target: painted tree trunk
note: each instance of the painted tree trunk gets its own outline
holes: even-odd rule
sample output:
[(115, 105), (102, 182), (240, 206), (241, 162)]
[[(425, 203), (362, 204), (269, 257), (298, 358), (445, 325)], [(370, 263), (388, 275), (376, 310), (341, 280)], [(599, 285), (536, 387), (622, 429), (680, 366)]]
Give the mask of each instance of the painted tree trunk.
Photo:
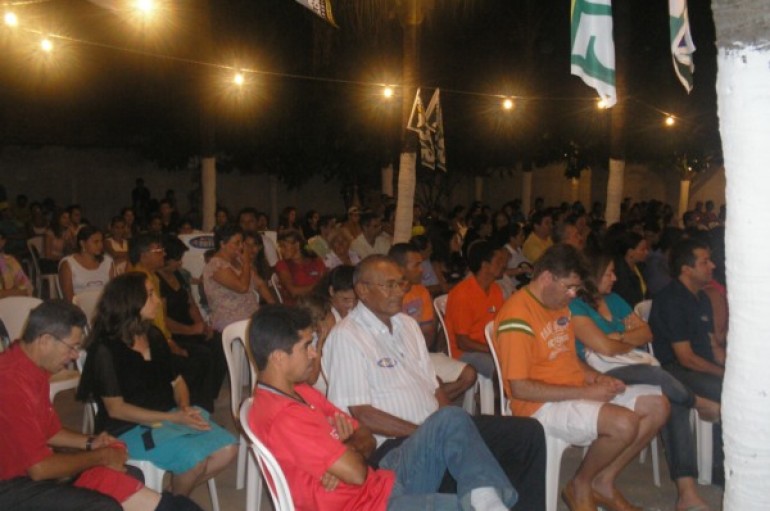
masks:
[(526, 215), (528, 215), (531, 209), (532, 187), (532, 170), (526, 171), (526, 170), (522, 172), (522, 192), (521, 196), (522, 204), (521, 211)]
[(724, 430), (726, 486), (724, 505), (725, 511), (747, 511), (767, 509), (770, 495), (770, 374), (768, 367), (770, 344), (767, 339), (765, 318), (770, 308), (770, 266), (767, 259), (770, 241), (763, 228), (770, 212), (770, 175), (766, 166), (770, 158), (770, 73), (770, 48), (767, 41), (767, 26), (770, 21), (765, 0), (715, 0), (713, 6), (719, 52), (717, 87), (719, 120), (727, 182), (726, 198), (730, 211), (726, 233), (726, 252), (730, 310), (727, 367), (724, 381), (722, 418)]
[(607, 188), (607, 202), (605, 214), (607, 225), (612, 225), (620, 220), (620, 205), (622, 200), (623, 190), (624, 174), (625, 160), (611, 158), (609, 162), (609, 174)]
[(411, 238), (411, 231), (413, 219), (413, 210), (416, 181), (417, 141), (415, 133), (405, 129), (411, 110), (415, 95), (419, 72), (419, 43), (420, 27), (424, 14), (421, 0), (407, 0), (402, 18), (403, 36), (403, 50), (402, 81), (404, 85), (402, 93), (402, 146), (399, 164), (398, 187), (398, 192), (394, 232), (394, 243), (405, 242)]
[(580, 178), (570, 178), (570, 203), (573, 203), (579, 200), (580, 190)]
[(474, 200), (482, 202), (483, 201), (484, 183), (484, 176), (474, 176)]
[(394, 170), (392, 164), (388, 164), (388, 165), (381, 168), (381, 188), (382, 194), (388, 197), (394, 197), (394, 190), (393, 186), (394, 182)]
[(686, 179), (680, 181), (680, 189), (678, 211), (678, 221), (681, 222), (684, 214), (688, 209), (690, 187), (691, 181)]
[(216, 158), (212, 156), (201, 158), (202, 205), (202, 218), (203, 222), (202, 229), (206, 232), (212, 232), (215, 224), (216, 200)]

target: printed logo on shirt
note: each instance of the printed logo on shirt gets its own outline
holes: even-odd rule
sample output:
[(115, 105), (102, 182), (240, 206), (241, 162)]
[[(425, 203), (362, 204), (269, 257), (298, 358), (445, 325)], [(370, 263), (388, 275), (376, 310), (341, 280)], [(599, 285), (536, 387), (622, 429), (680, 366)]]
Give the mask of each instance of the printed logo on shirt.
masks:
[(562, 316), (553, 321), (548, 322), (545, 327), (541, 330), (540, 335), (545, 341), (550, 351), (548, 359), (553, 360), (559, 356), (559, 354), (570, 351), (572, 345), (568, 327), (569, 323), (569, 316)]
[(378, 366), (384, 368), (392, 368), (396, 366), (397, 365), (397, 361), (396, 360), (389, 357), (385, 357), (378, 360), (377, 363)]

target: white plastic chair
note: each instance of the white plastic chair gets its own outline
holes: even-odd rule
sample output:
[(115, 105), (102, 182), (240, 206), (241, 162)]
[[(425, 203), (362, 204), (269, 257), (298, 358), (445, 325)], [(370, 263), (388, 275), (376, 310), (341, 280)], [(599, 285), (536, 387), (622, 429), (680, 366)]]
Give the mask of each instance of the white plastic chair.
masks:
[[(549, 435), (545, 432), (546, 448), (546, 511), (556, 511), (558, 503), (559, 481), (561, 462), (564, 451), (571, 445), (567, 442), (557, 437)], [(503, 389), (505, 385), (503, 380), (498, 357), (493, 342), (493, 332), (494, 322), (489, 322), (485, 328), (485, 337), (494, 361), (499, 378), (500, 406), (502, 415), (507, 416), (511, 416), (510, 404)]]
[(73, 303), (82, 309), (86, 315), (89, 325), (92, 326), (98, 302), (104, 289), (100, 288), (98, 289), (88, 290), (75, 294), (73, 298)]
[(712, 481), (713, 457), (713, 424), (707, 421), (702, 420), (695, 409), (691, 409), (690, 422), (695, 431), (698, 473), (698, 483), (702, 485), (710, 485)]
[(20, 338), (23, 332), (30, 311), (42, 303), (41, 299), (33, 297), (19, 296), (13, 296), (0, 299), (0, 318), (5, 326), (11, 341), (12, 342)]
[[(248, 356), (247, 341), (248, 337), (247, 333), (250, 320), (241, 320), (227, 326), (222, 333), (222, 342), (230, 378), (230, 395), (231, 413), (237, 429), (240, 425), (238, 418), (239, 411), (243, 397), (242, 392), (244, 377), (252, 393), (256, 382), (256, 369)], [(248, 473), (256, 473), (256, 466), (253, 459), (247, 455), (247, 441), (241, 429), (239, 436), (239, 446), (237, 460), (236, 489), (242, 489), (246, 483), (247, 489), (247, 511), (257, 511), (261, 508), (262, 486), (262, 481), (260, 477), (247, 477)]]
[[(463, 403), (463, 408), (470, 414), (475, 414), (475, 392), (479, 390), (481, 414), (494, 415), (494, 389), (492, 380), (480, 374), (477, 374), (477, 383), (465, 392)], [(449, 295), (445, 294), (435, 298), (433, 302), (434, 309), (439, 320), (446, 341), (448, 356), (453, 358), (451, 345), (444, 318), (448, 296)]]
[(634, 308), (634, 312), (642, 319), (646, 322), (648, 322), (652, 304), (652, 299), (647, 299), (649, 300), (644, 300), (638, 303)]
[(269, 283), (276, 295), (276, 297), (279, 303), (284, 303), (281, 293), (281, 287), (279, 278), (277, 273), (273, 273), (270, 279)]
[(43, 294), (42, 289), (42, 282), (46, 282), (49, 298), (60, 298), (62, 295), (59, 284), (57, 273), (43, 274), (40, 269), (39, 261), (42, 250), (42, 238), (35, 237), (27, 240), (27, 246), (31, 256), (34, 270), (34, 279), (37, 296), (42, 298)]
[[(240, 421), (242, 430), (245, 432), (250, 442), (250, 447), (259, 465), (261, 473), (264, 477), (271, 495), (275, 511), (294, 511), (294, 506), (289, 487), (282, 470), (280, 466), (270, 451), (256, 436), (250, 428), (248, 421), (249, 414), (252, 404), (252, 398), (250, 398), (241, 405), (240, 412)], [(250, 478), (256, 478), (258, 474), (252, 474)]]

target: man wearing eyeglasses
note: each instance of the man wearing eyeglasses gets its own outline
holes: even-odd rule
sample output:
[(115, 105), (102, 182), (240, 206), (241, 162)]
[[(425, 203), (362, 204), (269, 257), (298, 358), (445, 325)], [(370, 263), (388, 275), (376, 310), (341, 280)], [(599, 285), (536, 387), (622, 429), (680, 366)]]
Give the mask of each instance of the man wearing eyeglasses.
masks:
[[(349, 410), (351, 415), (375, 434), (378, 447), (370, 461), (377, 461), (407, 438), (436, 411), (449, 403), (440, 387), (419, 326), (415, 320), (401, 312), (404, 293), (409, 285), (398, 265), (387, 256), (373, 255), (361, 262), (354, 275), (354, 286), (360, 302), (331, 332), (324, 347), (322, 365), (329, 379), (328, 398), (340, 409)], [(479, 416), (472, 418), (481, 436), (520, 495), (515, 509), (537, 511), (545, 508), (544, 474), (545, 467), (543, 430), (535, 420), (509, 417)]]
[(506, 395), (510, 398), (512, 413), (517, 416), (536, 418), (543, 426), (547, 434), (576, 445), (591, 445), (577, 472), (561, 494), (570, 511), (595, 510), (598, 504), (607, 509), (632, 511), (641, 509), (628, 503), (615, 486), (615, 478), (630, 460), (640, 452), (658, 432), (668, 416), (669, 404), (658, 387), (643, 385), (626, 386), (619, 380), (596, 372), (578, 360), (568, 304), (576, 295), (587, 273), (581, 255), (572, 245), (558, 244), (548, 249), (535, 264), (533, 279), (529, 285), (516, 293), (504, 304), (495, 321), (494, 347), (499, 358)]
[[(95, 436), (87, 436), (63, 428), (49, 398), (49, 377), (77, 359), (87, 318), (77, 306), (61, 301), (42, 303), (31, 311), (21, 340), (13, 344), (9, 350), (0, 355), (0, 475), (0, 509), (19, 511), (125, 511), (143, 510), (168, 511), (200, 511), (199, 507), (187, 499), (165, 493), (162, 497), (125, 473), (127, 456), (125, 445), (106, 433)], [(74, 484), (66, 484), (63, 479), (74, 479)]]

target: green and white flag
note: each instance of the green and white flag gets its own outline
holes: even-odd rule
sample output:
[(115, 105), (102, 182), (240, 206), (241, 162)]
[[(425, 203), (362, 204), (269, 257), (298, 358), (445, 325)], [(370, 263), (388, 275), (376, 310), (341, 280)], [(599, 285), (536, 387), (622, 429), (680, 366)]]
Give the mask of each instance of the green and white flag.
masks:
[(696, 49), (691, 36), (688, 14), (687, 0), (669, 0), (669, 17), (671, 50), (674, 67), (677, 76), (682, 84), (689, 93), (693, 87), (693, 79), (694, 65), (692, 55)]
[(310, 10), (333, 26), (337, 27), (332, 12), (331, 0), (295, 0), (299, 3)]
[(617, 101), (617, 97), (615, 85), (615, 54), (613, 36), (613, 25), (611, 0), (572, 0), (571, 17), (571, 74), (578, 76), (588, 85), (594, 88), (605, 103), (607, 107), (613, 106)]

